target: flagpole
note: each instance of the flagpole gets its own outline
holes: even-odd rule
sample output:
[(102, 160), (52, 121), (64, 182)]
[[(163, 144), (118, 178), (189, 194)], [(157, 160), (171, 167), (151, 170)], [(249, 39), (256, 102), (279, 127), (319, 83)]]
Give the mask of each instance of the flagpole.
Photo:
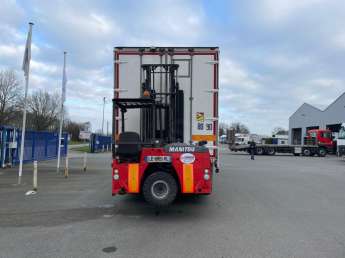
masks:
[(31, 21), (29, 24), (29, 31), (24, 58), (23, 67), (25, 78), (25, 87), (24, 102), (23, 119), (22, 130), (21, 139), (20, 156), (20, 160), (18, 178), (18, 185), (22, 184), (21, 183), (22, 171), (23, 167), (24, 149), (25, 136), (26, 124), (27, 104), (27, 99), (29, 83), (29, 69), (31, 54), (31, 42), (32, 26), (34, 25)]
[[(66, 56), (67, 52), (65, 50), (64, 55), (64, 61), (63, 72), (62, 85), (61, 102), (60, 117), (59, 136), (58, 150), (57, 165), (57, 173), (59, 173), (60, 165), (61, 153), (61, 149), (62, 131), (64, 114), (63, 110), (65, 98), (65, 92), (66, 76), (65, 72), (66, 66)], [(65, 141), (67, 140), (66, 138)]]

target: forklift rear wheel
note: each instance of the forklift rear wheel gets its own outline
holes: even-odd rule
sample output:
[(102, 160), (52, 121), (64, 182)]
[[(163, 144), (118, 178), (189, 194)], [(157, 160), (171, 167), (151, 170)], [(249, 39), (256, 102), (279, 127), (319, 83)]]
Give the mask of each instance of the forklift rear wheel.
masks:
[(170, 204), (175, 200), (177, 193), (178, 188), (176, 182), (175, 178), (170, 174), (166, 172), (162, 172), (158, 171), (160, 172), (155, 172), (147, 177), (144, 182), (142, 190), (144, 198), (147, 202), (156, 206), (166, 206)]

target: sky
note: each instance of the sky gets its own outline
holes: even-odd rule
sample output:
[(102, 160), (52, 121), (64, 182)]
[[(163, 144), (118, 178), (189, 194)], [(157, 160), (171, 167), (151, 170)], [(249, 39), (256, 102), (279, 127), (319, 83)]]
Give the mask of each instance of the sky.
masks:
[(30, 85), (30, 91), (45, 89), (50, 92), (61, 92), (63, 51), (67, 51), (67, 74), (68, 78), (66, 106), (69, 118), (79, 122), (91, 121), (93, 130), (101, 129), (103, 97), (106, 97), (105, 121), (111, 122), (111, 103), (113, 83), (113, 47), (118, 46), (220, 46), (220, 122), (241, 122), (246, 124), (253, 133), (270, 134), (273, 128), (278, 126), (288, 128), (288, 117), (302, 104), (306, 102), (322, 109), (326, 107), (344, 92), (345, 78), (345, 0), (267, 0), (253, 1), (163, 0), (136, 1), (132, 0), (99, 0), (95, 1), (79, 0), (68, 1), (22, 0), (0, 0), (0, 69), (14, 69), (20, 80), (24, 81), (21, 67), (28, 28), (28, 22), (34, 22)]

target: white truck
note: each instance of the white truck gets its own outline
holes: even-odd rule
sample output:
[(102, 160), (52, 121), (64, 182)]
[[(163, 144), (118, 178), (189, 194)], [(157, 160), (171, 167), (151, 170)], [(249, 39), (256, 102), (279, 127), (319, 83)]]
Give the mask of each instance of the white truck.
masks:
[(342, 123), (341, 128), (340, 128), (337, 140), (337, 155), (340, 157), (345, 157), (345, 123)]

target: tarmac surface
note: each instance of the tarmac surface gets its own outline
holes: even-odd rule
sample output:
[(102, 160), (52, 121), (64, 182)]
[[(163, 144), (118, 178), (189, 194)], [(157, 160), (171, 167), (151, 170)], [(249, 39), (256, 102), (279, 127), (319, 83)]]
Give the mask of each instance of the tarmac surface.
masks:
[(335, 157), (296, 157), (288, 155), (276, 156), (257, 156), (253, 162), (247, 154), (231, 153), (224, 148), (221, 158), (221, 173), (214, 176), (214, 192), (208, 196), (189, 196), (178, 200), (170, 207), (159, 210), (152, 208), (138, 196), (111, 196), (111, 157), (109, 153), (89, 154), (87, 172), (82, 171), (82, 154), (74, 154), (70, 161), (70, 176), (66, 179), (55, 171), (56, 161), (39, 162), (38, 191), (35, 195), (25, 196), (26, 191), (31, 190), (32, 174), (32, 164), (25, 165), (22, 186), (15, 185), (17, 181), (17, 168), (0, 170), (0, 257), (210, 257), (345, 257), (345, 162)]

